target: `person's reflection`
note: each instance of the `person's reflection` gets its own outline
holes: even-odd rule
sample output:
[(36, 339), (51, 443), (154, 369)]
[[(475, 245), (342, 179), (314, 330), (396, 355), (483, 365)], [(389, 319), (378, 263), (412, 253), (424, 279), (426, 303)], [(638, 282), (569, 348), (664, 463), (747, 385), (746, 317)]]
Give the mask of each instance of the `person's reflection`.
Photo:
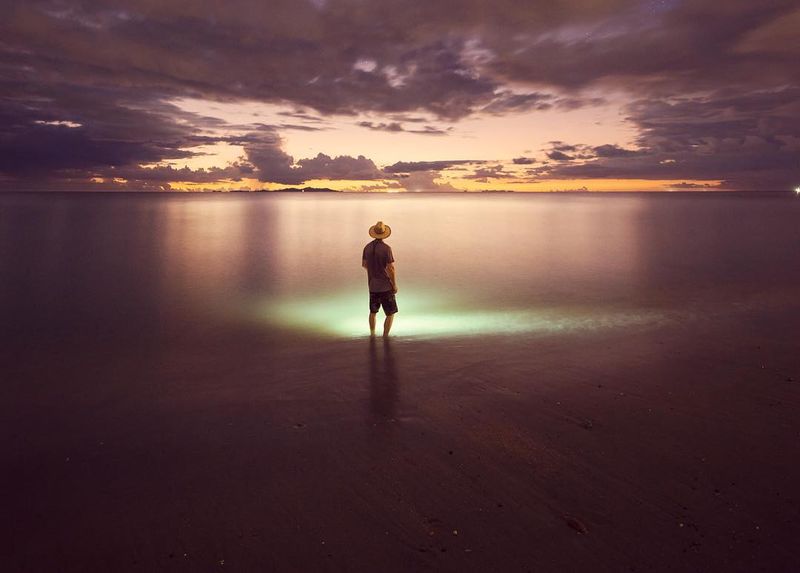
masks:
[(398, 398), (397, 377), (397, 371), (392, 348), (392, 343), (389, 338), (383, 338), (380, 349), (375, 337), (370, 337), (369, 348), (370, 355), (369, 359), (370, 371), (370, 413), (380, 421), (394, 421), (396, 413), (396, 407)]

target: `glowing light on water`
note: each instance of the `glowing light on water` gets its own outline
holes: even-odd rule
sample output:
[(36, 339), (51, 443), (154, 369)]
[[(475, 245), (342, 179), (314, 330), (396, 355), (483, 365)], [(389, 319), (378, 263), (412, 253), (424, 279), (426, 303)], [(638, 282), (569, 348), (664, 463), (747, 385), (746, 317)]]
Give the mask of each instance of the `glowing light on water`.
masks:
[[(397, 296), (400, 309), (391, 332), (399, 337), (438, 337), (537, 332), (564, 332), (630, 326), (658, 321), (661, 317), (654, 313), (616, 312), (610, 309), (552, 308), (499, 309), (469, 308), (465, 305), (457, 306), (443, 296), (429, 293), (406, 291)], [(340, 293), (333, 295), (317, 295), (257, 302), (249, 317), (278, 326), (338, 337), (359, 337), (368, 335), (367, 316), (367, 295), (359, 291)], [(379, 332), (383, 317), (382, 312), (378, 317)]]
[(794, 189), (794, 190), (796, 194), (800, 195), (800, 186), (799, 186)]

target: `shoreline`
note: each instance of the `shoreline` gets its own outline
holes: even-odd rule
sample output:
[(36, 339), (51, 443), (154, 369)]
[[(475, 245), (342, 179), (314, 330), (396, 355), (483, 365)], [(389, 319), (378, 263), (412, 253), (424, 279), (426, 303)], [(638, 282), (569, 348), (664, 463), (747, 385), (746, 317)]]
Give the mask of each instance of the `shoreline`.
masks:
[[(478, 340), (322, 340), (309, 349), (305, 338), (286, 339), (281, 353), (263, 358), (256, 351), (263, 343), (255, 329), (245, 344), (222, 332), (212, 352), (192, 336), (146, 355), (118, 355), (99, 345), (92, 369), (81, 347), (46, 353), (39, 365), (18, 363), (11, 371), (15, 398), (4, 402), (6, 468), (13, 497), (6, 514), (17, 525), (9, 537), (16, 549), (10, 570), (119, 571), (229, 568), (286, 570), (423, 571), (541, 570), (612, 571), (787, 570), (797, 562), (791, 548), (800, 530), (796, 485), (800, 471), (790, 455), (800, 428), (794, 409), (800, 394), (798, 358), (781, 332), (797, 320), (795, 310), (746, 331), (722, 320), (691, 326), (692, 335), (681, 325), (605, 335), (504, 337), (488, 349)], [(70, 393), (46, 391), (65, 379), (70, 381)]]

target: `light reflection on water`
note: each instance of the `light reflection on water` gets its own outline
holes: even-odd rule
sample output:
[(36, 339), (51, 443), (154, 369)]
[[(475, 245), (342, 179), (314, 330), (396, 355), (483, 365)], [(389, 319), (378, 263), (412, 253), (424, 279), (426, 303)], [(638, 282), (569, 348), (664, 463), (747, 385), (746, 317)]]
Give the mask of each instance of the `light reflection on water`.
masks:
[(404, 291), (422, 289), (449, 292), (456, 298), (482, 295), (496, 305), (527, 303), (531, 296), (557, 295), (579, 290), (619, 297), (633, 284), (639, 263), (636, 215), (641, 206), (638, 202), (621, 202), (612, 211), (592, 202), (573, 202), (566, 208), (557, 201), (527, 201), (523, 198), (462, 197), (369, 197), (349, 196), (319, 198), (287, 197), (275, 202), (277, 241), (274, 252), (280, 275), (273, 277), (279, 292), (315, 294), (349, 289), (364, 282), (360, 261), (362, 247), (370, 240), (365, 230), (379, 218), (392, 226), (394, 235), (387, 241), (393, 248), (401, 286)]
[(664, 314), (764, 300), (789, 291), (800, 281), (795, 249), (800, 242), (799, 203), (793, 195), (549, 195), (391, 195), (284, 195), (8, 194), (0, 197), (0, 306), (7, 317), (3, 327), (15, 337), (68, 336), (79, 328), (95, 333), (154, 338), (162, 331), (214, 330), (215, 325), (257, 324), (258, 328), (350, 336), (366, 330), (367, 284), (360, 262), (362, 248), (369, 240), (366, 229), (380, 219), (391, 225), (400, 289), (395, 333), (400, 336), (549, 331), (560, 332), (658, 322)]
[[(395, 335), (410, 337), (466, 336), (497, 334), (565, 332), (653, 324), (666, 319), (660, 313), (649, 311), (636, 313), (603, 308), (553, 307), (506, 309), (477, 308), (468, 304), (455, 305), (453, 300), (448, 300), (447, 293), (427, 293), (420, 290), (404, 295), (402, 313), (396, 319)], [(361, 292), (344, 291), (323, 295), (319, 297), (303, 296), (292, 299), (279, 298), (245, 307), (243, 316), (272, 325), (343, 337), (367, 336), (365, 298)]]

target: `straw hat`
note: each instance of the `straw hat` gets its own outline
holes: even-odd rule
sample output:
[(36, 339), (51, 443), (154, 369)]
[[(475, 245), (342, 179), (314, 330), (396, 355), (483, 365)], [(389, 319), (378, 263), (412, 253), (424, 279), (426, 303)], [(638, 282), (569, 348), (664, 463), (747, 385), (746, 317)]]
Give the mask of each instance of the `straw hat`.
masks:
[(378, 221), (376, 224), (369, 228), (369, 235), (374, 238), (379, 239), (384, 239), (390, 236), (391, 232), (391, 228), (387, 225), (385, 225), (382, 221)]

